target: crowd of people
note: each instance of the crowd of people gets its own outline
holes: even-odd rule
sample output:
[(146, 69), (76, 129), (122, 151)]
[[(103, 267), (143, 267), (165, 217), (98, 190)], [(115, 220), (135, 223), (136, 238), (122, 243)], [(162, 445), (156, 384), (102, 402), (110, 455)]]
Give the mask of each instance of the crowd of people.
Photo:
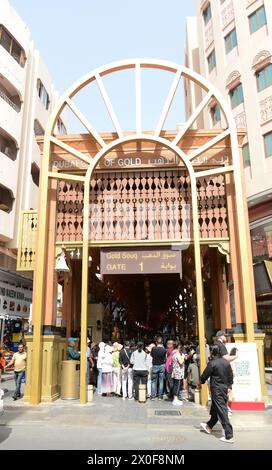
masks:
[(196, 346), (190, 341), (183, 343), (178, 341), (168, 340), (165, 347), (162, 337), (158, 336), (155, 343), (146, 345), (142, 342), (126, 341), (122, 344), (115, 342), (113, 344), (101, 342), (97, 345), (88, 343), (87, 353), (88, 361), (88, 368), (87, 372), (88, 382), (94, 385), (98, 394), (108, 396), (115, 396), (130, 400), (139, 398), (139, 384), (146, 385), (147, 398), (161, 400), (166, 396), (172, 400), (174, 406), (182, 406), (182, 400), (190, 400), (190, 390), (200, 386), (199, 365), (199, 357)]
[(123, 345), (118, 343), (106, 344), (101, 341), (97, 347), (89, 348), (90, 374), (96, 385), (98, 394), (109, 396), (113, 395), (120, 396), (125, 400), (139, 400), (139, 383), (146, 385), (147, 395), (151, 400), (163, 400), (165, 393), (174, 406), (181, 406), (184, 400), (189, 400), (190, 389), (199, 389), (203, 383), (208, 382), (211, 399), (210, 418), (207, 423), (201, 422), (201, 428), (205, 433), (211, 434), (215, 425), (219, 420), (224, 430), (224, 434), (220, 439), (225, 442), (233, 443), (233, 429), (229, 419), (228, 395), (233, 383), (233, 374), (230, 363), (238, 357), (236, 347), (229, 353), (226, 347), (227, 338), (225, 332), (221, 330), (216, 333), (214, 344), (211, 347), (205, 342), (206, 367), (201, 375), (199, 369), (199, 348), (189, 341), (183, 343), (178, 341), (168, 340), (165, 348), (162, 337), (158, 336), (156, 342), (145, 346), (142, 341), (135, 345), (134, 341), (125, 341)]
[[(163, 400), (166, 395), (174, 406), (182, 406), (184, 400), (190, 400), (190, 390), (199, 389), (204, 382), (209, 382), (211, 398), (210, 420), (206, 423), (201, 423), (202, 430), (207, 434), (211, 434), (214, 426), (219, 420), (224, 430), (224, 436), (220, 439), (231, 444), (233, 441), (233, 430), (229, 420), (228, 407), (228, 393), (233, 383), (233, 374), (230, 363), (238, 357), (237, 349), (233, 348), (229, 353), (226, 347), (226, 333), (218, 330), (213, 346), (205, 345), (206, 359), (207, 364), (201, 376), (199, 369), (199, 347), (189, 341), (184, 342), (169, 340), (164, 347), (162, 336), (158, 336), (155, 343), (151, 343), (146, 346), (140, 340), (136, 345), (134, 341), (126, 341), (122, 344), (115, 342), (113, 344), (102, 342), (92, 345), (90, 339), (87, 340), (87, 383), (95, 385), (98, 395), (121, 397), (125, 400), (139, 400), (139, 384), (146, 385), (147, 398)], [(0, 371), (14, 366), (15, 391), (13, 397), (14, 401), (21, 397), (21, 384), (25, 379), (26, 363), (27, 355), (23, 344), (19, 344), (17, 353), (14, 353), (10, 361), (6, 362), (1, 352), (0, 357)], [(68, 337), (67, 360), (80, 360), (80, 353), (75, 347), (76, 339)]]

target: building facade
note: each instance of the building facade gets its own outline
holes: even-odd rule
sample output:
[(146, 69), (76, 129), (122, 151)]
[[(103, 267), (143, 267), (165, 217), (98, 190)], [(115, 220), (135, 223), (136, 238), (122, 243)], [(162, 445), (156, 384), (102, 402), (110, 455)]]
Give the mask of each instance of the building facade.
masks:
[[(220, 90), (226, 101), (231, 107), (237, 127), (247, 129), (242, 148), (250, 226), (256, 290), (259, 328), (267, 333), (266, 362), (269, 366), (272, 359), (270, 343), (272, 330), (272, 204), (272, 48), (272, 9), (270, 0), (198, 0), (197, 5), (197, 16), (187, 19), (187, 35), (185, 57), (185, 64), (204, 76)], [(215, 100), (211, 100), (197, 124), (201, 127), (225, 128), (225, 120)], [(202, 98), (194, 84), (185, 80), (185, 97), (187, 118), (196, 109)]]
[[(0, 17), (0, 259), (1, 281), (14, 286), (31, 289), (33, 283), (16, 274), (16, 265), (20, 214), (21, 210), (37, 209), (40, 163), (40, 155), (39, 148), (36, 142), (36, 136), (44, 134), (47, 121), (58, 97), (47, 68), (33, 42), (28, 28), (7, 0), (1, 0)], [(13, 303), (1, 296), (0, 315), (16, 316)], [(59, 128), (56, 132), (65, 132), (64, 126), (59, 122)], [(17, 309), (22, 309), (18, 304)]]

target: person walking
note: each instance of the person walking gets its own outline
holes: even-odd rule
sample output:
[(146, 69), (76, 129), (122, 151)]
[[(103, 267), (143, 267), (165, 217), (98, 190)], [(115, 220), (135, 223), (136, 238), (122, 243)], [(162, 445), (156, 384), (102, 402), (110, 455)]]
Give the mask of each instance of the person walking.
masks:
[(144, 350), (144, 342), (138, 342), (137, 349), (132, 353), (130, 361), (133, 366), (133, 377), (135, 396), (135, 400), (139, 401), (139, 384), (141, 383), (147, 385), (148, 375), (148, 361), (147, 354)]
[(152, 379), (152, 372), (153, 360), (151, 354), (152, 349), (156, 346), (154, 345), (156, 344), (152, 343), (148, 346), (147, 346), (145, 350), (147, 354), (148, 373), (147, 388), (147, 398), (151, 398), (151, 393), (152, 387), (151, 383)]
[(194, 354), (192, 358), (192, 362), (190, 364), (188, 368), (187, 383), (187, 397), (186, 397), (189, 401), (190, 397), (190, 389), (194, 390), (196, 389), (198, 390), (200, 386), (200, 376), (198, 362), (198, 358), (197, 354)]
[(219, 350), (220, 356), (227, 360), (227, 361), (231, 362), (236, 359), (237, 359), (238, 355), (239, 354), (231, 355), (229, 354), (227, 349), (225, 345), (226, 345), (227, 341), (227, 336), (229, 336), (229, 334), (222, 330), (219, 330), (216, 334), (216, 338), (214, 342), (214, 345), (218, 345), (217, 346)]
[(27, 354), (25, 351), (24, 346), (23, 344), (19, 344), (18, 348), (18, 352), (14, 353), (14, 354), (11, 360), (4, 368), (6, 369), (14, 365), (15, 391), (13, 397), (14, 401), (21, 397), (21, 385), (23, 380), (25, 380), (26, 362), (27, 358)]
[(112, 353), (113, 349), (111, 345), (106, 345), (105, 348), (104, 353), (102, 356), (101, 360), (102, 376), (102, 380), (101, 389), (102, 395), (105, 394), (109, 397), (113, 391), (113, 387), (112, 358)]
[(89, 338), (87, 338), (87, 347), (86, 351), (87, 361), (87, 384), (88, 386), (91, 382), (91, 373), (93, 373), (94, 364), (93, 355), (91, 347), (91, 343)]
[(173, 399), (172, 404), (175, 406), (182, 406), (183, 402), (181, 402), (183, 401), (178, 399), (180, 389), (181, 381), (184, 377), (184, 361), (185, 359), (181, 349), (182, 347), (180, 343), (178, 343), (175, 348), (172, 357), (172, 372), (171, 376), (173, 380)]
[(173, 373), (172, 365), (172, 361), (173, 355), (175, 351), (174, 346), (174, 341), (172, 340), (168, 340), (166, 346), (166, 361), (165, 365), (166, 381), (166, 385), (168, 397), (171, 401), (173, 398), (173, 384), (172, 371)]
[(156, 346), (152, 348), (151, 352), (152, 362), (152, 366), (151, 389), (151, 400), (155, 400), (156, 394), (159, 400), (163, 399), (165, 373), (166, 351), (163, 345), (162, 337), (158, 336), (156, 340)]
[(105, 346), (106, 346), (104, 342), (100, 342), (98, 346), (99, 350), (98, 349), (97, 362), (97, 373), (98, 371), (97, 380), (97, 392), (100, 396), (102, 394), (101, 390), (102, 382), (102, 356), (104, 355), (105, 351)]
[(124, 344), (124, 348), (120, 351), (119, 360), (121, 366), (122, 386), (122, 393), (124, 401), (127, 397), (130, 400), (134, 399), (133, 398), (133, 371), (132, 366), (130, 362), (131, 354), (132, 356), (132, 351), (130, 347), (130, 342), (125, 340)]
[(230, 443), (234, 443), (233, 434), (233, 429), (228, 416), (228, 389), (233, 385), (233, 373), (229, 361), (221, 357), (221, 352), (217, 344), (211, 347), (211, 359), (200, 378), (201, 384), (203, 384), (210, 378), (211, 397), (212, 401), (210, 413), (210, 420), (206, 423), (202, 422), (200, 424), (202, 428), (207, 434), (211, 434), (213, 428), (218, 421), (220, 421), (226, 435), (219, 439), (224, 442)]
[(116, 342), (114, 343), (113, 344), (112, 363), (113, 381), (113, 393), (118, 396), (121, 396), (121, 368), (119, 360), (120, 352), (122, 348), (122, 345)]

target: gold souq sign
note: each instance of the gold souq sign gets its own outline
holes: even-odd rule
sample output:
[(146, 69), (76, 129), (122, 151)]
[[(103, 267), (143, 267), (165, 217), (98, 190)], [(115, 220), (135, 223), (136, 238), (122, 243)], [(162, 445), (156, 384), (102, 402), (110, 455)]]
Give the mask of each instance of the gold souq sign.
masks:
[(123, 274), (159, 274), (179, 273), (181, 276), (182, 264), (181, 250), (175, 250), (177, 251), (161, 248), (147, 249), (149, 248), (139, 250), (135, 249), (111, 250), (113, 249), (101, 249), (100, 254), (100, 272), (102, 275)]

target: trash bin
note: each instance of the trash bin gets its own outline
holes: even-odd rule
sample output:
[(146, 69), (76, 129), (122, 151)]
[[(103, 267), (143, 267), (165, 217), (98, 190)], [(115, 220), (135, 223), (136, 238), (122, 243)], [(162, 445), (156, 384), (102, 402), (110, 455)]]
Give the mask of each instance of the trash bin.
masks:
[(62, 361), (61, 366), (61, 399), (78, 399), (80, 391), (80, 361), (74, 360), (65, 360), (67, 361)]
[(139, 387), (139, 400), (138, 398), (139, 403), (145, 403), (146, 401), (146, 385), (144, 384), (140, 384)]

